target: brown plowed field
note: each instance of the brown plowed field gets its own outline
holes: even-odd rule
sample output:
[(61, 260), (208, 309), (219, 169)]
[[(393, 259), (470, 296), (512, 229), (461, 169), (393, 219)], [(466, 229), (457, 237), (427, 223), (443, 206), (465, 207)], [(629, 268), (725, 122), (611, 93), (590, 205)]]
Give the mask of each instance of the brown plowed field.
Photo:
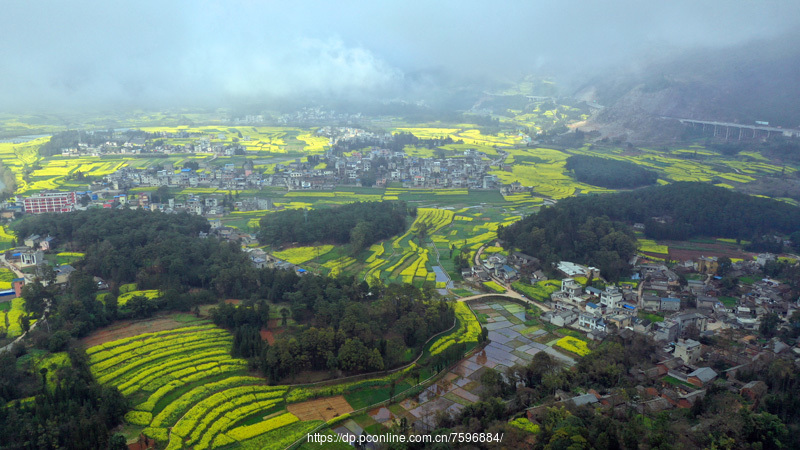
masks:
[[(755, 254), (746, 252), (730, 245), (703, 243), (669, 242), (664, 242), (664, 244), (669, 246), (669, 258), (672, 260), (684, 261), (689, 260), (697, 260), (700, 256), (712, 257), (710, 256), (736, 258), (746, 260), (752, 260)], [(673, 245), (680, 247), (692, 247), (691, 249), (687, 248), (674, 248)]]
[(132, 320), (117, 322), (110, 326), (94, 333), (87, 337), (80, 340), (87, 348), (115, 340), (140, 334), (167, 330), (194, 325), (198, 323), (187, 323), (177, 321), (170, 317), (161, 317), (152, 319), (131, 321)]
[(302, 421), (315, 420), (322, 420), (327, 421), (340, 415), (354, 411), (341, 394), (340, 396), (320, 399), (298, 403), (288, 405), (287, 410), (296, 416)]

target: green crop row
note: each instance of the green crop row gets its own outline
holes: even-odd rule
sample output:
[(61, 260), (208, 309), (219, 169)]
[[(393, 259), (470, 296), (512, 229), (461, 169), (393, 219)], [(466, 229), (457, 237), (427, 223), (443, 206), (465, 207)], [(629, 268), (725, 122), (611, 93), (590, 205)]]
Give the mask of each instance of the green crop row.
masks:
[(138, 391), (153, 392), (169, 384), (170, 382), (179, 380), (185, 382), (190, 379), (198, 380), (213, 375), (223, 373), (233, 373), (246, 369), (247, 365), (244, 361), (229, 360), (224, 362), (214, 361), (183, 369), (172, 374), (159, 377), (152, 380), (142, 386), (132, 386), (122, 391), (123, 395), (130, 395)]
[(281, 401), (284, 390), (274, 390), (263, 392), (254, 392), (246, 388), (264, 386), (246, 386), (248, 387), (235, 388), (219, 392), (205, 399), (194, 406), (177, 422), (171, 431), (182, 437), (188, 438), (187, 443), (191, 445), (201, 438), (206, 428), (210, 426), (212, 421), (216, 420), (226, 412), (232, 409), (242, 407), (257, 402), (272, 400), (265, 409), (267, 409)]
[[(173, 423), (195, 404), (207, 397), (224, 390), (250, 384), (263, 383), (264, 380), (254, 377), (238, 376), (240, 377), (232, 377), (216, 382), (198, 386), (185, 393), (171, 403), (158, 414), (152, 421), (151, 426), (159, 427), (168, 425)], [(274, 389), (286, 389), (284, 388), (271, 388)]]
[(226, 336), (227, 332), (220, 330), (208, 330), (201, 332), (176, 334), (167, 337), (150, 339), (142, 341), (136, 341), (116, 348), (112, 350), (107, 350), (93, 354), (90, 358), (90, 362), (96, 370), (100, 371), (112, 364), (106, 362), (120, 356), (141, 355), (165, 347), (175, 345), (181, 345), (188, 342), (198, 341), (212, 337)]
[(436, 355), (442, 352), (451, 346), (458, 343), (477, 343), (481, 330), (480, 324), (473, 314), (465, 304), (461, 302), (455, 302), (454, 305), (455, 314), (458, 321), (456, 331), (440, 337), (430, 345), (429, 349), (430, 355)]
[[(213, 330), (217, 329), (213, 324), (193, 326), (142, 334), (130, 337), (118, 339), (113, 341), (91, 347), (86, 350), (86, 353), (91, 356), (101, 351), (113, 349), (130, 343), (132, 342), (145, 340), (157, 337), (163, 337), (174, 334), (192, 333), (194, 332), (208, 330)], [(90, 361), (94, 362), (96, 361), (90, 358)]]
[[(204, 341), (190, 345), (164, 351), (131, 361), (122, 357), (126, 356), (121, 354), (118, 364), (123, 366), (96, 377), (100, 383), (109, 383), (113, 380), (131, 370), (138, 370), (158, 360), (170, 357), (178, 356), (190, 351), (210, 349), (218, 348), (230, 344), (231, 338), (208, 341)], [(130, 361), (127, 365), (122, 363), (126, 361)], [(115, 365), (109, 368), (114, 369)]]
[(271, 431), (275, 429), (283, 427), (294, 422), (299, 421), (297, 417), (290, 413), (286, 413), (271, 419), (251, 425), (242, 426), (229, 431), (226, 434), (233, 439), (240, 441), (246, 440)]
[(132, 387), (138, 388), (153, 379), (171, 374), (175, 371), (191, 366), (195, 366), (227, 357), (228, 352), (224, 350), (212, 350), (199, 355), (193, 354), (179, 358), (170, 360), (130, 375), (116, 380), (113, 380), (111, 384), (116, 385), (118, 389), (122, 392)]
[[(222, 416), (217, 418), (203, 434), (198, 444), (195, 445), (194, 449), (206, 448), (210, 445), (215, 448), (219, 442), (218, 438), (220, 437), (222, 432), (229, 429), (230, 427), (238, 422), (259, 412), (266, 411), (274, 407), (282, 401), (278, 399), (276, 400), (266, 401), (251, 403), (226, 412)], [(229, 444), (236, 441), (225, 434), (225, 441), (230, 440)]]

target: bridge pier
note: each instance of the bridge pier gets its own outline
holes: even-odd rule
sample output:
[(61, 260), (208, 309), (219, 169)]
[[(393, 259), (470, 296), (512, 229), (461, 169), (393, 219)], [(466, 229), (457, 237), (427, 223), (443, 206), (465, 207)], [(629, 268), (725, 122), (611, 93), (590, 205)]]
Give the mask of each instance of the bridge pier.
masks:
[[(690, 119), (672, 118), (677, 120), (683, 124), (691, 124), (694, 129), (696, 125), (702, 125), (702, 130), (705, 134), (708, 124), (709, 128), (713, 125), (713, 136), (722, 138), (721, 127), (725, 127), (725, 134), (724, 138), (727, 142), (731, 137), (731, 128), (739, 130), (738, 140), (747, 139), (745, 129), (752, 130), (751, 139), (759, 139), (759, 131), (763, 131), (767, 132), (766, 140), (771, 138), (773, 131), (781, 135), (792, 137), (800, 137), (800, 129), (783, 129), (780, 127), (772, 127), (765, 125), (749, 125), (725, 122), (703, 121)], [(671, 117), (663, 117), (669, 119)]]

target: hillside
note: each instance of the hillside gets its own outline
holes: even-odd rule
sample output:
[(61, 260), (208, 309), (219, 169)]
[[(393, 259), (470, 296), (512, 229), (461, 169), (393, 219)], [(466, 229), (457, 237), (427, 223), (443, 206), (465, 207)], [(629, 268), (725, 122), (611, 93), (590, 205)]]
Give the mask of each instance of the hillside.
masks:
[(800, 96), (800, 51), (792, 43), (797, 41), (796, 36), (785, 36), (771, 41), (759, 41), (731, 48), (707, 48), (665, 57), (637, 69), (599, 76), (579, 88), (576, 95), (583, 96), (591, 93), (596, 101), (607, 107), (590, 121), (590, 127), (612, 136), (626, 134), (632, 141), (673, 140), (681, 136), (684, 128), (673, 121), (664, 120), (660, 117), (672, 117), (745, 123), (764, 121), (776, 126), (796, 128), (800, 122), (800, 107), (795, 100)]
[(565, 259), (598, 266), (606, 277), (613, 279), (619, 276), (628, 259), (636, 251), (631, 228), (623, 224), (645, 223), (645, 235), (651, 238), (681, 240), (701, 236), (712, 236), (736, 239), (750, 239), (761, 242), (763, 234), (776, 233), (790, 234), (800, 228), (800, 208), (769, 199), (755, 197), (703, 183), (681, 182), (669, 185), (652, 187), (621, 193), (569, 198), (509, 226), (498, 229), (498, 237), (503, 240), (505, 248), (518, 248), (547, 262), (553, 262)]

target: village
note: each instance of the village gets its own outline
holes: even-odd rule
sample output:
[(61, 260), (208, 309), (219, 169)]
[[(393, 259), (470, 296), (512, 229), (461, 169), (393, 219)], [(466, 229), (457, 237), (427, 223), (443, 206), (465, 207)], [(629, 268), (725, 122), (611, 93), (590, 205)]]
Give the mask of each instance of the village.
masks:
[[(369, 149), (345, 154), (329, 151), (323, 155), (314, 155), (303, 158), (277, 158), (274, 173), (263, 173), (254, 166), (269, 163), (273, 159), (258, 159), (259, 153), (242, 145), (251, 139), (246, 134), (232, 142), (222, 142), (227, 136), (183, 131), (159, 132), (154, 140), (139, 136), (128, 139), (123, 143), (109, 141), (95, 145), (80, 142), (77, 146), (61, 148), (61, 157), (98, 157), (106, 155), (120, 155), (163, 156), (181, 154), (211, 154), (206, 158), (192, 161), (191, 167), (177, 167), (170, 163), (155, 166), (146, 170), (124, 167), (104, 179), (115, 190), (123, 191), (128, 188), (150, 186), (218, 188), (232, 190), (257, 189), (270, 186), (284, 187), (289, 190), (304, 189), (333, 189), (337, 186), (370, 186), (383, 187), (392, 182), (400, 182), (404, 187), (498, 189), (497, 176), (487, 175), (491, 165), (500, 165), (508, 154), (499, 150), (497, 159), (491, 160), (485, 153), (471, 149), (464, 150), (462, 157), (446, 157), (442, 155), (426, 158), (409, 155), (402, 151), (392, 151), (379, 146), (388, 142), (392, 135), (369, 132), (358, 128), (340, 127), (324, 127), (316, 131), (317, 136), (328, 138), (330, 146), (366, 140), (378, 144)], [(239, 166), (215, 162), (219, 157), (251, 156)], [(171, 139), (192, 139), (192, 143), (180, 144), (166, 143)], [(94, 191), (102, 187), (100, 182), (89, 185), (87, 190)]]
[[(775, 254), (763, 253), (748, 261), (731, 262), (725, 258), (703, 257), (671, 265), (635, 258), (632, 277), (617, 284), (605, 284), (598, 269), (564, 261), (557, 264), (557, 272), (563, 277), (555, 291), (542, 304), (544, 312), (532, 308), (526, 309), (526, 318), (538, 320), (565, 335), (577, 332), (594, 341), (601, 341), (614, 334), (630, 341), (637, 336), (653, 341), (658, 345), (654, 364), (629, 368), (628, 376), (638, 380), (635, 400), (621, 389), (601, 393), (591, 389), (585, 394), (574, 397), (557, 389), (554, 396), (555, 404), (579, 406), (587, 405), (614, 410), (634, 405), (639, 413), (653, 413), (674, 408), (690, 408), (703, 398), (711, 386), (722, 386), (745, 397), (756, 404), (767, 391), (765, 382), (737, 378), (738, 372), (749, 373), (766, 366), (776, 359), (783, 359), (793, 364), (800, 362), (800, 347), (788, 344), (777, 337), (781, 329), (790, 330), (800, 322), (800, 300), (791, 297), (789, 285), (764, 276), (765, 266), (778, 260)], [(480, 259), (476, 265), (463, 271), (464, 279), (476, 282), (491, 280), (511, 290), (513, 281), (533, 284), (546, 280), (539, 259), (517, 252), (509, 252), (509, 256), (494, 253)], [(535, 423), (540, 423), (552, 403), (530, 409), (527, 417)], [(726, 279), (737, 279), (736, 297), (729, 297), (731, 289), (723, 286), (723, 271)]]
[[(557, 389), (553, 396), (556, 404), (587, 405), (613, 410), (632, 407), (643, 415), (675, 408), (693, 408), (713, 388), (723, 387), (757, 403), (767, 393), (767, 384), (737, 375), (750, 372), (775, 360), (800, 361), (800, 347), (782, 341), (778, 332), (800, 324), (800, 307), (789, 286), (766, 275), (765, 268), (779, 259), (777, 255), (762, 252), (750, 260), (732, 261), (726, 258), (704, 256), (668, 263), (636, 255), (630, 262), (631, 274), (617, 283), (607, 283), (599, 269), (564, 260), (546, 268), (537, 258), (517, 251), (483, 251), (486, 245), (475, 253), (471, 266), (460, 271), (466, 285), (481, 291), (488, 282), (525, 296), (514, 284), (536, 285), (547, 282), (552, 288), (546, 298), (529, 298), (543, 308), (526, 309), (526, 318), (544, 324), (557, 334), (573, 333), (599, 343), (610, 338), (651, 340), (658, 345), (650, 363), (629, 367), (626, 375), (638, 381), (634, 396), (621, 388), (600, 392), (591, 389), (578, 396)], [(239, 243), (253, 267), (283, 269), (304, 276), (310, 269), (278, 258), (260, 247), (255, 234), (222, 223), (231, 212), (252, 212), (282, 209), (269, 195), (253, 195), (253, 191), (334, 191), (340, 186), (401, 186), (405, 188), (497, 190), (504, 194), (528, 190), (517, 182), (503, 186), (489, 170), (505, 169), (506, 153), (500, 150), (494, 160), (485, 154), (468, 148), (456, 157), (420, 157), (375, 146), (359, 151), (320, 154), (284, 160), (264, 174), (258, 159), (244, 158), (234, 164), (218, 160), (248, 154), (242, 146), (213, 144), (207, 135), (191, 147), (160, 146), (150, 150), (161, 153), (210, 152), (215, 155), (180, 166), (170, 162), (145, 169), (123, 167), (103, 179), (89, 182), (85, 191), (43, 193), (2, 203), (2, 216), (11, 219), (22, 213), (62, 212), (92, 208), (137, 208), (168, 213), (187, 213), (207, 217), (212, 227), (208, 235)], [(68, 263), (55, 265), (51, 252), (58, 244), (52, 236), (25, 236), (24, 245), (4, 253), (3, 260), (18, 276), (11, 288), (0, 295), (19, 297), (21, 286), (37, 277), (62, 286), (75, 269)], [(357, 129), (327, 127), (318, 131), (334, 145), (351, 140), (380, 140), (386, 137)], [(121, 148), (84, 146), (64, 152), (64, 156), (97, 155), (105, 151), (144, 152), (145, 140), (133, 140)], [(539, 423), (548, 406), (541, 406), (528, 409), (528, 419)], [(194, 189), (225, 190), (228, 194), (200, 193), (169, 195), (173, 191)], [(99, 289), (107, 288), (103, 279), (95, 278)], [(250, 194), (231, 196), (230, 191), (245, 191)], [(633, 227), (642, 232), (642, 223)], [(501, 241), (491, 247), (502, 247)]]

